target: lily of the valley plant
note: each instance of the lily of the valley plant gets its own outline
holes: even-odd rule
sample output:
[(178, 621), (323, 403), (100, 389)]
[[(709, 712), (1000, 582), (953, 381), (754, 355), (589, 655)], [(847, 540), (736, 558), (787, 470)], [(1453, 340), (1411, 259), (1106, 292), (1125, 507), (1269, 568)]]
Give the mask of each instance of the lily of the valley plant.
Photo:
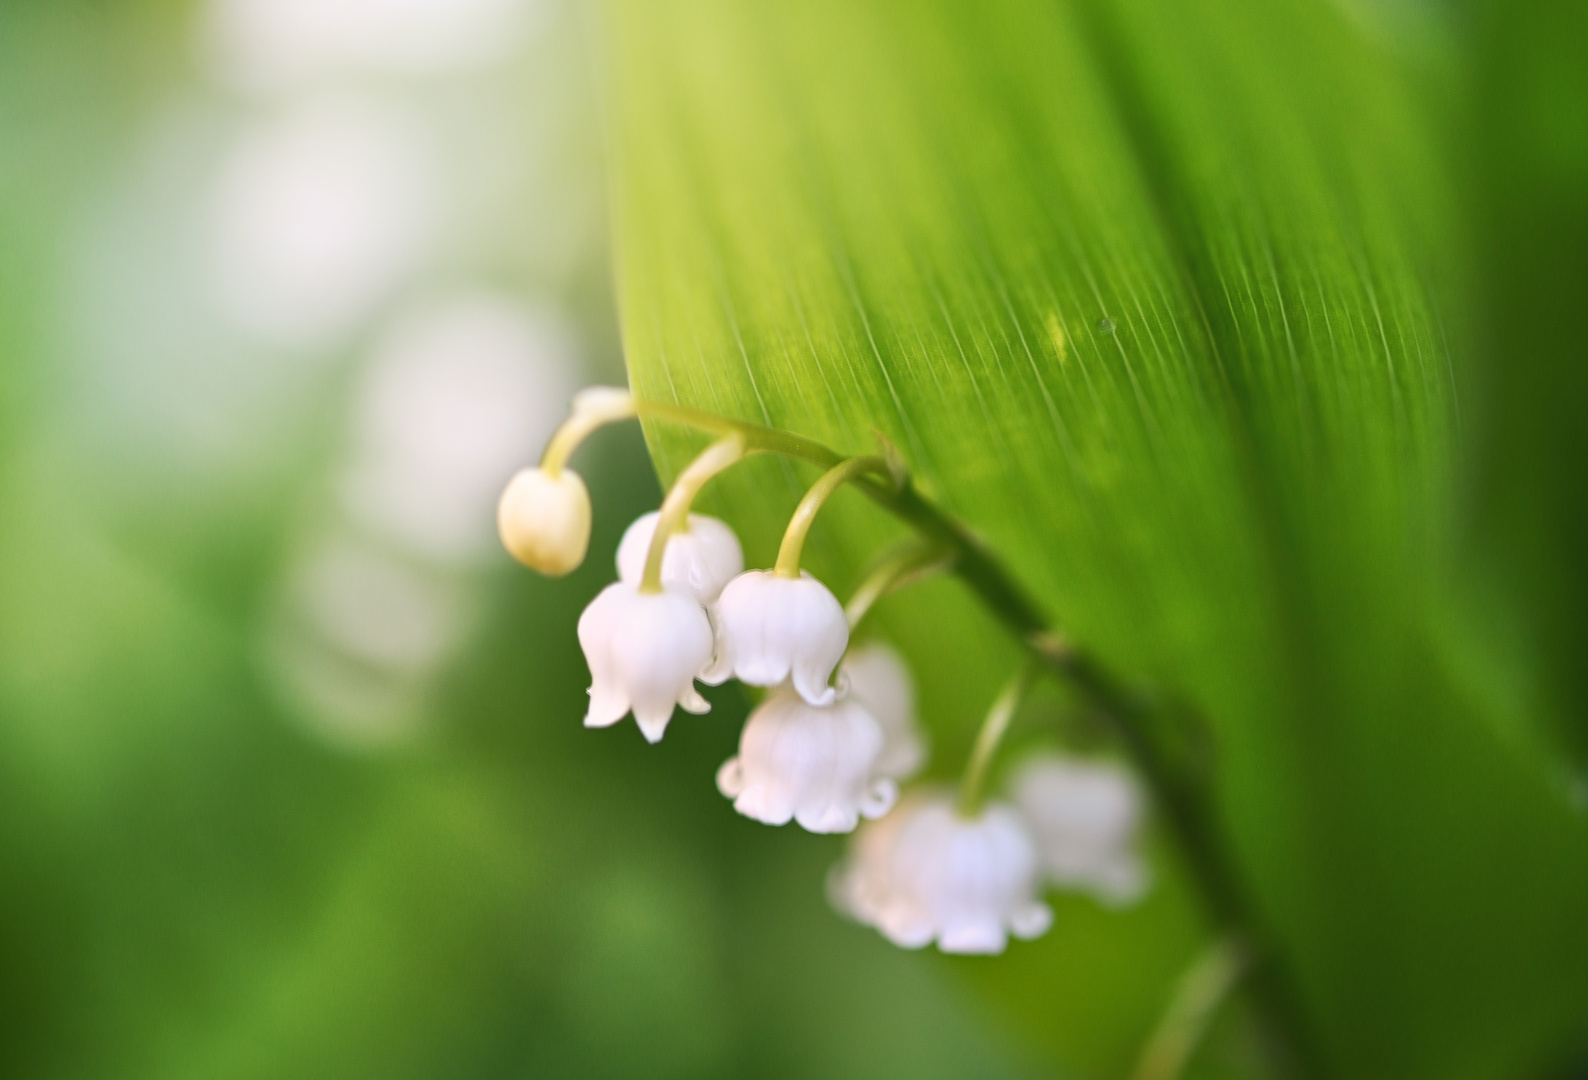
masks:
[[(1047, 931), (1054, 917), (1042, 898), (1044, 887), (1084, 890), (1113, 905), (1139, 898), (1148, 879), (1133, 845), (1142, 812), (1136, 783), (1117, 766), (1044, 754), (1022, 765), (1007, 800), (988, 797), (989, 771), (1036, 669), (1074, 674), (1073, 653), (1037, 623), (996, 561), (915, 492), (897, 459), (840, 456), (796, 436), (683, 408), (638, 402), (625, 391), (598, 387), (580, 394), (539, 464), (513, 477), (498, 506), (501, 539), (517, 560), (546, 575), (565, 575), (582, 563), (588, 546), (591, 512), (587, 488), (565, 463), (576, 446), (600, 425), (649, 415), (701, 428), (719, 437), (678, 476), (659, 511), (639, 518), (625, 533), (617, 555), (618, 580), (601, 591), (579, 619), (578, 634), (592, 677), (586, 727), (608, 727), (631, 715), (648, 741), (661, 740), (677, 706), (696, 714), (711, 708), (695, 686), (735, 678), (766, 693), (743, 727), (738, 753), (720, 768), (716, 785), (742, 815), (774, 826), (793, 822), (815, 833), (855, 833), (848, 855), (828, 881), (833, 906), (905, 948), (935, 943), (945, 953), (1002, 953), (1010, 936), (1029, 939)], [(1029, 644), (1031, 655), (990, 710), (958, 791), (927, 785), (900, 790), (924, 766), (929, 746), (916, 717), (911, 676), (898, 652), (876, 638), (855, 645), (851, 638), (877, 599), (929, 570), (955, 568)], [(690, 512), (696, 496), (710, 479), (753, 453), (783, 453), (825, 467), (793, 513), (773, 568), (746, 570), (738, 538), (725, 522)], [(800, 565), (804, 539), (826, 500), (844, 483), (855, 483), (918, 530), (921, 542), (883, 557), (847, 606)]]

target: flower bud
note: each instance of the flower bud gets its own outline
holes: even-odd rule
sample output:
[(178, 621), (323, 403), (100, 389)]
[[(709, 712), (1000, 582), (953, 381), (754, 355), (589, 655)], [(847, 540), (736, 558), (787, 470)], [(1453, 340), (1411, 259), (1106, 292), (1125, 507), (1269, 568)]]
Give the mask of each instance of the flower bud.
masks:
[[(727, 524), (713, 517), (689, 514), (683, 528), (669, 536), (662, 564), (661, 581), (664, 588), (687, 591), (705, 605), (715, 603), (727, 583), (744, 570), (743, 554), (738, 539)], [(640, 585), (660, 513), (652, 512), (637, 519), (624, 534), (616, 556), (620, 580), (636, 586)]]
[(514, 476), (504, 491), (498, 505), (498, 524), (501, 540), (510, 554), (525, 565), (547, 576), (563, 576), (578, 568), (584, 560), (591, 532), (591, 504), (585, 484), (575, 472), (565, 469), (553, 476), (537, 467), (523, 469)]

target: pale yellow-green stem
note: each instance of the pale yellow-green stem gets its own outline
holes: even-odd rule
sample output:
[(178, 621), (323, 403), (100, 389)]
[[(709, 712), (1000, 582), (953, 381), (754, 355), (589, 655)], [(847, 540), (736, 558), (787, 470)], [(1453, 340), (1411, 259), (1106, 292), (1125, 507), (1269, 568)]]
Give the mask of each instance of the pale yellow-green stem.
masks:
[(1237, 941), (1225, 937), (1215, 942), (1182, 977), (1168, 1008), (1147, 1043), (1132, 1075), (1134, 1080), (1176, 1080), (1184, 1071), (1211, 1020), (1238, 982), (1248, 963), (1247, 950)]
[(905, 543), (895, 548), (880, 559), (852, 595), (844, 611), (851, 630), (856, 629), (879, 599), (898, 588), (932, 574), (944, 571), (952, 566), (954, 555), (951, 549), (935, 544)]
[(542, 455), (540, 467), (546, 474), (554, 477), (560, 474), (574, 450), (593, 432), (604, 425), (633, 418), (638, 415), (638, 409), (633, 397), (624, 390), (597, 388), (595, 392), (587, 391), (576, 397), (574, 411), (553, 435)]
[(961, 782), (958, 807), (960, 815), (967, 818), (975, 817), (980, 813), (987, 776), (998, 747), (1025, 696), (1036, 669), (1036, 662), (1028, 658), (1007, 684), (995, 701), (982, 725)]
[(842, 484), (869, 472), (888, 478), (892, 477), (887, 464), (881, 457), (868, 456), (848, 458), (827, 470), (807, 492), (798, 505), (786, 528), (774, 568), (777, 576), (798, 579), (803, 546), (807, 535), (817, 515), (827, 500)]
[(661, 573), (667, 540), (685, 526), (694, 498), (711, 478), (746, 456), (745, 438), (736, 432), (715, 442), (693, 460), (678, 476), (663, 502), (650, 546), (639, 591), (643, 593), (656, 593), (662, 591)]
[(702, 431), (722, 436), (738, 434), (744, 439), (747, 452), (768, 451), (828, 466), (842, 460), (839, 455), (811, 440), (783, 431), (732, 419), (677, 404), (636, 399), (626, 389), (597, 387), (576, 395), (572, 414), (554, 434), (543, 454), (540, 467), (550, 475), (558, 475), (572, 453), (592, 432), (605, 425), (633, 418), (669, 420)]

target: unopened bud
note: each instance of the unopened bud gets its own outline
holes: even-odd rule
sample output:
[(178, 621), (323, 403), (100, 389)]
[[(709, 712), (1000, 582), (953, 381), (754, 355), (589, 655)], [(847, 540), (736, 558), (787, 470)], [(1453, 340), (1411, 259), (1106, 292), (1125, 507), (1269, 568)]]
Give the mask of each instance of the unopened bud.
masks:
[(591, 506), (588, 492), (581, 478), (571, 470), (563, 469), (554, 476), (536, 467), (523, 469), (513, 477), (504, 491), (498, 505), (498, 526), (501, 539), (508, 552), (521, 563), (547, 576), (563, 576), (578, 568), (584, 561), (591, 533)]

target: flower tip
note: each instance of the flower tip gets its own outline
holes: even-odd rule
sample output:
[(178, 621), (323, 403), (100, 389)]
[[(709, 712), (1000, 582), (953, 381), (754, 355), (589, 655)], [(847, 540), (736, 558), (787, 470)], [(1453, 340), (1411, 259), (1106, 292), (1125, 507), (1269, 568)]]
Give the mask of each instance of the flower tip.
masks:
[(626, 704), (618, 705), (608, 701), (597, 701), (592, 694), (592, 701), (583, 720), (583, 726), (592, 729), (610, 727), (619, 721), (629, 711)]
[(547, 576), (562, 577), (578, 568), (584, 560), (591, 533), (591, 505), (587, 489), (578, 475), (567, 468), (552, 476), (540, 468), (526, 468), (517, 473), (504, 490), (498, 505), (498, 528), (504, 547), (519, 562)]
[(730, 799), (735, 799), (743, 792), (745, 785), (742, 765), (738, 757), (734, 757), (725, 762), (716, 775), (716, 783), (721, 794)]
[(897, 783), (892, 778), (882, 777), (869, 786), (858, 806), (859, 814), (869, 820), (877, 820), (889, 813), (898, 800), (899, 791)]
[(819, 690), (811, 686), (808, 681), (796, 680), (796, 690), (807, 704), (819, 708), (829, 708), (837, 701), (837, 693), (835, 688), (829, 685), (820, 687)]
[(853, 832), (859, 822), (859, 814), (855, 809), (832, 804), (822, 808), (801, 808), (796, 810), (794, 818), (801, 827), (814, 834), (845, 834)]
[(945, 930), (938, 938), (938, 950), (946, 954), (994, 956), (1003, 954), (1007, 947), (1008, 935), (1000, 928), (981, 925), (969, 925)]
[(1010, 929), (1014, 935), (1022, 940), (1032, 940), (1042, 936), (1051, 928), (1054, 917), (1052, 909), (1045, 903), (1035, 902), (1013, 913), (1010, 922)]

